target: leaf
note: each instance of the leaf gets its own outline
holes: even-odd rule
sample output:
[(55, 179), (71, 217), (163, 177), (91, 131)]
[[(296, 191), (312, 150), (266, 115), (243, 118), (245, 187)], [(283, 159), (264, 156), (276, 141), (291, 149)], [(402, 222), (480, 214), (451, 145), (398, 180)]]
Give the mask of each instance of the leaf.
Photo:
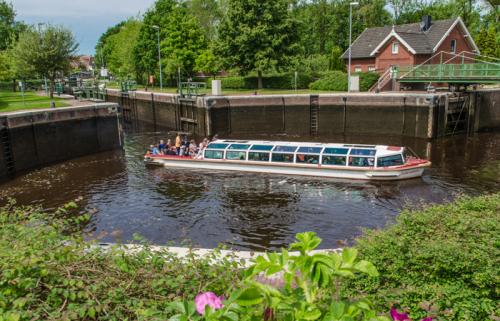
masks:
[(244, 290), (240, 293), (236, 300), (236, 303), (242, 306), (251, 306), (260, 304), (263, 300), (263, 297), (261, 293), (258, 288), (252, 287)]
[(375, 266), (370, 262), (365, 260), (362, 260), (355, 264), (354, 268), (359, 271), (367, 274), (370, 276), (375, 277), (379, 275), (379, 274)]
[(344, 314), (345, 307), (345, 303), (341, 302), (333, 302), (330, 307), (330, 312), (333, 318), (336, 319), (340, 319)]
[(342, 258), (344, 263), (350, 264), (352, 265), (356, 259), (358, 253), (357, 249), (353, 248), (344, 248), (342, 252)]

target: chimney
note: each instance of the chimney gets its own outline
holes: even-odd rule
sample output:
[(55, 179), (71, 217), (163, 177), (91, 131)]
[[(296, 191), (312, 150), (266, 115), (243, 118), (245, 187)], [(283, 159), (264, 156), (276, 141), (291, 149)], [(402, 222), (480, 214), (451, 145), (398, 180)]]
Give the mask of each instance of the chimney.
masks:
[(431, 16), (429, 15), (424, 15), (422, 18), (421, 27), (421, 31), (425, 32), (426, 31), (430, 28), (432, 23), (431, 20)]

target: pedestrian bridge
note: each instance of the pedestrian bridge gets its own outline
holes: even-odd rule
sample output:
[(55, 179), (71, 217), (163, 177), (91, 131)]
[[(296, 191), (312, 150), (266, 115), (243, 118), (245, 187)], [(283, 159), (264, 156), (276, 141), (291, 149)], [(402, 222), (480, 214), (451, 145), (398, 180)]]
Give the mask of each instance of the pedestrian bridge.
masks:
[[(441, 52), (432, 57), (426, 62), (422, 64), (414, 66), (402, 66), (394, 68), (392, 77), (402, 83), (445, 83), (462, 84), (466, 85), (471, 84), (489, 84), (500, 83), (500, 59), (482, 56), (476, 53), (464, 52), (457, 54)], [(438, 58), (441, 63), (437, 64), (430, 63), (437, 60)]]

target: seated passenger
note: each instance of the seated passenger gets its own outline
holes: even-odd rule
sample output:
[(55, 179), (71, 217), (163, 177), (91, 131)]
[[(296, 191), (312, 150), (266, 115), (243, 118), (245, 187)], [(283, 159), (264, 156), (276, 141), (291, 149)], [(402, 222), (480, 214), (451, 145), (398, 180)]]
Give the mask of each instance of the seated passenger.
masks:
[(177, 155), (177, 151), (175, 146), (172, 146), (171, 148), (167, 150), (166, 155), (174, 156)]
[(154, 155), (159, 155), (160, 153), (159, 154), (159, 149), (154, 145), (150, 145), (151, 154)]
[(164, 140), (160, 140), (159, 143), (158, 148), (161, 153), (165, 153), (166, 149), (166, 143), (165, 145)]
[(166, 148), (167, 150), (171, 148), (172, 146), (172, 140), (170, 139), (168, 139), (166, 144)]
[(192, 158), (193, 157), (197, 154), (197, 151), (198, 153), (196, 143), (194, 139), (193, 138), (190, 142), (189, 147), (189, 154)]

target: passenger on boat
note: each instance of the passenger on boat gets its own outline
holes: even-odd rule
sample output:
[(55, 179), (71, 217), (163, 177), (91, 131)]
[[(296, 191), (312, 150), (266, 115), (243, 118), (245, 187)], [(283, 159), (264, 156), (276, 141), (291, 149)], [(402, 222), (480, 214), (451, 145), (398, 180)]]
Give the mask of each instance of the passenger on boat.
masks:
[(177, 151), (175, 146), (171, 146), (169, 149), (168, 148), (165, 154), (170, 156), (174, 156), (177, 155)]
[(167, 150), (171, 148), (172, 146), (172, 140), (170, 139), (168, 139), (166, 144), (166, 148)]
[(160, 152), (161, 153), (165, 153), (166, 149), (167, 149), (167, 145), (164, 142), (164, 140), (160, 140), (159, 143), (158, 148)]
[(177, 155), (180, 155), (180, 150), (182, 143), (180, 133), (177, 133), (177, 135), (175, 139), (175, 146), (177, 151)]
[(204, 138), (202, 142), (200, 142), (198, 150), (198, 155), (197, 153), (196, 158), (202, 158), (203, 156), (204, 151), (207, 147), (209, 142), (208, 138)]
[(198, 149), (196, 143), (194, 139), (193, 138), (190, 142), (189, 147), (189, 154), (191, 157), (195, 157), (197, 155)]
[(150, 151), (152, 155), (160, 155), (160, 153), (158, 147), (157, 147), (154, 145), (150, 145)]

